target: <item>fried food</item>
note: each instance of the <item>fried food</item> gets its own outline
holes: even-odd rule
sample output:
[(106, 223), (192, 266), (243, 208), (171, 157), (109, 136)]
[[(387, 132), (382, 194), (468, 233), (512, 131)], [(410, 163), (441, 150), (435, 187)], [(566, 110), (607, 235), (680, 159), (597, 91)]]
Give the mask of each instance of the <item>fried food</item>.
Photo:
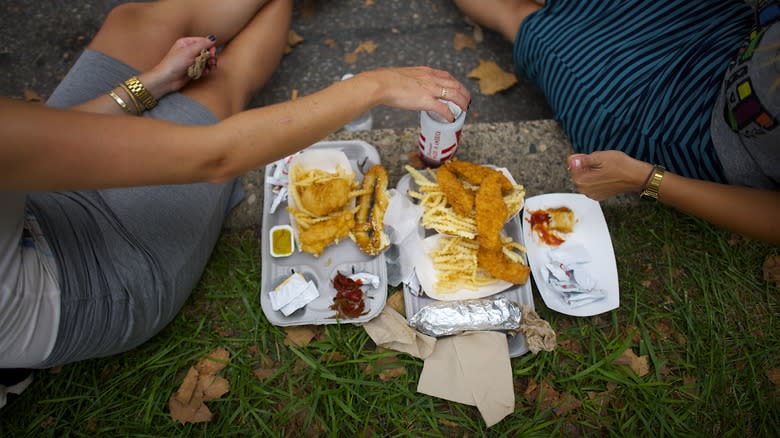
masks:
[(438, 242), (438, 248), (432, 251), (430, 255), (437, 274), (436, 282), (434, 287), (438, 293), (447, 293), (463, 288), (473, 290), (495, 282), (496, 280), (478, 269), (477, 251), (479, 245), (475, 240), (458, 237), (441, 237)]
[[(419, 200), (423, 210), (421, 221), (422, 226), (428, 229), (432, 229), (442, 234), (472, 239), (477, 236), (477, 229), (475, 219), (475, 213), (473, 209), (468, 216), (459, 215), (447, 201), (446, 195), (436, 181), (434, 173), (429, 170), (421, 172), (408, 165), (404, 167), (409, 172), (417, 186), (417, 190), (411, 190), (407, 193), (411, 198)], [(514, 185), (511, 191), (503, 196), (504, 203), (508, 210), (508, 217), (515, 215), (522, 209), (525, 191), (522, 185)]]
[(436, 171), (437, 183), (446, 196), (447, 200), (454, 210), (460, 215), (465, 217), (470, 215), (475, 203), (474, 195), (470, 190), (466, 189), (454, 173), (443, 166)]
[[(480, 246), (477, 254), (478, 266), (489, 273), (493, 277), (515, 284), (524, 284), (528, 281), (530, 273), (530, 268), (521, 262), (522, 258), (516, 253), (512, 252), (512, 247), (510, 243), (509, 247), (503, 247), (498, 250), (492, 250), (486, 247)], [(512, 260), (514, 258), (520, 260)]]
[(532, 229), (538, 237), (540, 241), (548, 245), (557, 246), (564, 242), (566, 234), (572, 232), (576, 221), (573, 211), (567, 207), (560, 207), (541, 210), (530, 211), (529, 221)]
[(301, 250), (318, 257), (326, 247), (337, 242), (349, 234), (354, 225), (354, 209), (349, 201), (356, 196), (354, 174), (338, 167), (334, 173), (319, 169), (305, 169), (298, 164), (290, 169), (289, 195), (292, 201), (287, 209), (294, 218), (297, 235)]
[(333, 243), (336, 243), (345, 237), (349, 235), (350, 231), (354, 226), (354, 211), (349, 208), (338, 213), (335, 213), (325, 218), (306, 224), (298, 223), (298, 236), (300, 249), (313, 255), (318, 258), (326, 247)]
[(446, 162), (444, 166), (453, 172), (465, 179), (470, 183), (474, 185), (480, 185), (484, 179), (490, 175), (496, 174), (500, 175), (500, 183), (502, 191), (509, 191), (513, 189), (513, 183), (500, 172), (494, 169), (471, 162), (454, 159)]
[(350, 199), (349, 195), (352, 188), (351, 182), (345, 178), (328, 178), (330, 179), (317, 181), (302, 189), (298, 187), (302, 209), (308, 211), (317, 216), (324, 216), (342, 209)]
[(501, 233), (507, 218), (508, 210), (501, 193), (501, 178), (507, 179), (498, 172), (485, 177), (482, 181), (477, 192), (475, 201), (476, 207), (476, 216), (475, 220), (477, 229), (477, 240), (481, 247), (494, 251), (500, 251), (502, 243), (501, 238)]
[(384, 217), (389, 201), (387, 194), (388, 175), (386, 169), (380, 163), (373, 166), (366, 172), (358, 200), (358, 207), (355, 217), (355, 222), (351, 236), (361, 250), (369, 255), (377, 255), (389, 246), (389, 238), (384, 231)]

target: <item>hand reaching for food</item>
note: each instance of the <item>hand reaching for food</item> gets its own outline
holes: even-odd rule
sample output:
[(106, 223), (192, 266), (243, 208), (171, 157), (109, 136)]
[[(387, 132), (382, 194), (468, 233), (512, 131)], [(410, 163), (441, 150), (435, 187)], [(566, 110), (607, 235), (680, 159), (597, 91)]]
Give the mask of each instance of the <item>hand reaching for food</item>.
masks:
[(568, 157), (568, 169), (578, 192), (583, 194), (594, 200), (599, 201), (624, 193), (641, 191), (652, 169), (651, 164), (635, 159), (620, 151), (612, 150), (608, 151), (599, 151), (588, 154), (575, 154)]

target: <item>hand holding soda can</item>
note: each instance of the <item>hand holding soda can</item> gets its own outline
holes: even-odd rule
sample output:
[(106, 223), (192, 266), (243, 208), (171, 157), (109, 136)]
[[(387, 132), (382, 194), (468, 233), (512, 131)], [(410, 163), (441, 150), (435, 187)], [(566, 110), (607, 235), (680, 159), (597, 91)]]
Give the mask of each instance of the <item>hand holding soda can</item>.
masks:
[(457, 150), (461, 137), (462, 130), (467, 112), (452, 102), (444, 101), (449, 107), (454, 117), (454, 121), (450, 123), (437, 114), (429, 111), (422, 111), (420, 117), (419, 151), (422, 161), (429, 166), (436, 167), (454, 156)]

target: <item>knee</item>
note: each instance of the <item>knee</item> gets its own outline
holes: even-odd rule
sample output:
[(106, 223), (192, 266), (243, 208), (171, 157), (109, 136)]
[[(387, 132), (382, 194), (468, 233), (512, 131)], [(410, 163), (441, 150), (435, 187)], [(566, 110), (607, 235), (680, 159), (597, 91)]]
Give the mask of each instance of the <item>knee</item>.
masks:
[(113, 26), (122, 25), (135, 25), (143, 21), (147, 12), (153, 5), (148, 3), (125, 3), (115, 6), (109, 13), (106, 18), (104, 25), (111, 22)]

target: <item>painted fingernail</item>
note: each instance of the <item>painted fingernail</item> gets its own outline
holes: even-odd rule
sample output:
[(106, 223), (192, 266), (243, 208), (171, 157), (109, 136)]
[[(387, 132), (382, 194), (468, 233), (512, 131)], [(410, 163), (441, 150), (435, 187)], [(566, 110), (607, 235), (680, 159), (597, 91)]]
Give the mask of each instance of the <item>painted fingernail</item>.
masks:
[(216, 36), (212, 34), (207, 36), (208, 39), (213, 42), (216, 41)]

